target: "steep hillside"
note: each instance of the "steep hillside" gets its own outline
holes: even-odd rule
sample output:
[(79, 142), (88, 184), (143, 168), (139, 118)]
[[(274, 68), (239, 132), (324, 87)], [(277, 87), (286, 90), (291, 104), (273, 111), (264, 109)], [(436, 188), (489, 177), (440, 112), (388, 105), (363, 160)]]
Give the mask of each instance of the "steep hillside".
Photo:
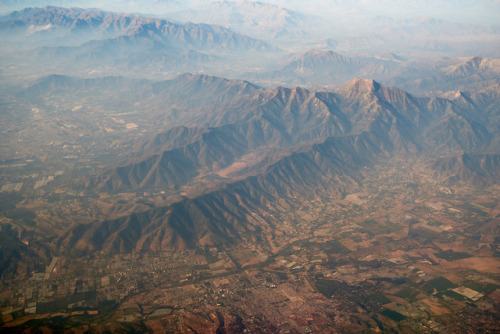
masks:
[(449, 183), (452, 184), (458, 182), (462, 182), (479, 186), (486, 186), (496, 184), (500, 178), (500, 155), (472, 154), (464, 154), (460, 155), (440, 158), (434, 162), (433, 167), (437, 174), (447, 177)]
[(285, 65), (271, 74), (275, 79), (299, 85), (310, 85), (314, 83), (316, 85), (339, 85), (355, 77), (361, 77), (382, 78), (387, 73), (389, 73), (396, 68), (396, 64), (389, 61), (385, 61), (373, 58), (357, 57), (348, 57), (332, 51), (324, 51), (312, 49), (289, 57), (285, 61)]
[(31, 64), (23, 69), (33, 75), (42, 76), (54, 73), (67, 73), (80, 76), (107, 75), (120, 75), (160, 79), (186, 72), (214, 72), (224, 64), (240, 62), (240, 58), (248, 57), (248, 53), (259, 54), (277, 50), (263, 41), (236, 33), (219, 25), (186, 23), (182, 24), (162, 19), (129, 14), (118, 14), (92, 9), (46, 7), (44, 8), (28, 8), (0, 18), (0, 35), (6, 45), (1, 52), (7, 62), (13, 64), (22, 58), (25, 64)]
[[(365, 132), (373, 133), (383, 138), (388, 135), (394, 146), (403, 151), (420, 152), (471, 151), (485, 149), (494, 137), (485, 124), (486, 116), (471, 105), (466, 106), (443, 99), (417, 98), (399, 89), (384, 86), (372, 80), (354, 79), (332, 93), (319, 93), (297, 88), (279, 88), (262, 91), (245, 83), (226, 81), (211, 77), (187, 76), (153, 86), (156, 95), (160, 96), (164, 103), (175, 104), (178, 109), (190, 109), (183, 115), (175, 114), (177, 123), (189, 118), (189, 123), (200, 128), (174, 127), (149, 138), (145, 138), (138, 144), (130, 144), (137, 149), (134, 160), (124, 160), (119, 167), (101, 173), (87, 185), (87, 190), (96, 188), (110, 193), (158, 189), (174, 189), (193, 182), (195, 178), (213, 173), (226, 175), (225, 169), (251, 171), (252, 165), (263, 167), (264, 161), (274, 162), (273, 156), (280, 152), (299, 151), (306, 145), (325, 138)], [(206, 97), (204, 106), (221, 103), (209, 112), (189, 108)], [(246, 155), (254, 155), (254, 162), (237, 163)], [(193, 94), (189, 102), (183, 102), (183, 94)], [(237, 169), (233, 164), (240, 164)]]
[(229, 27), (233, 30), (256, 38), (267, 40), (294, 38), (307, 36), (309, 31), (313, 29), (314, 24), (318, 24), (318, 18), (306, 15), (267, 3), (263, 2), (233, 1), (217, 1), (186, 10), (169, 14), (170, 17), (183, 21), (217, 24)]
[[(98, 198), (99, 220), (72, 228), (59, 240), (60, 247), (86, 252), (99, 251), (112, 252), (148, 249), (152, 250), (194, 248), (206, 245), (219, 246), (225, 239), (230, 243), (262, 237), (276, 228), (277, 222), (269, 218), (285, 208), (292, 210), (302, 199), (355, 191), (363, 180), (362, 172), (370, 171), (374, 164), (394, 155), (435, 159), (449, 154), (479, 154), (493, 151), (498, 139), (497, 89), (493, 86), (478, 93), (455, 93), (439, 98), (418, 97), (397, 88), (388, 87), (370, 79), (354, 79), (333, 91), (315, 91), (297, 87), (264, 89), (248, 82), (203, 75), (184, 74), (173, 79), (156, 82), (115, 77), (84, 79), (62, 76), (49, 76), (22, 90), (18, 97), (47, 109), (56, 101), (66, 103), (54, 114), (60, 124), (69, 124), (77, 119), (83, 124), (92, 124), (91, 131), (110, 146), (104, 145), (99, 162), (89, 155), (85, 156), (78, 174), (78, 179), (54, 184), (67, 192), (82, 191), (91, 198)], [(483, 174), (487, 182), (494, 182), (495, 172), (482, 173), (480, 164), (461, 164), (441, 161), (432, 170), (468, 168), (477, 172), (454, 172), (458, 175)], [(126, 139), (119, 140), (119, 131), (127, 131)], [(82, 147), (98, 144), (82, 142)], [(95, 127), (89, 120), (97, 120)]]
[(262, 238), (265, 231), (269, 232), (277, 227), (273, 220), (269, 221), (268, 214), (274, 212), (276, 206), (293, 206), (297, 198), (312, 196), (324, 192), (342, 194), (346, 186), (352, 188), (360, 179), (359, 171), (374, 161), (381, 152), (390, 153), (393, 149), (391, 143), (385, 139), (367, 133), (357, 136), (351, 136), (340, 138), (330, 138), (321, 143), (311, 146), (308, 150), (288, 156), (268, 167), (264, 173), (226, 186), (219, 190), (165, 207), (158, 208), (114, 220), (76, 226), (68, 232), (59, 242), (61, 249), (67, 252), (73, 250), (85, 253), (100, 251), (105, 253), (128, 252), (134, 250), (175, 250), (208, 246), (226, 247), (241, 240), (249, 241), (253, 238)]
[[(154, 189), (177, 188), (196, 181), (197, 177), (211, 173), (231, 175), (223, 171), (247, 154), (268, 146), (281, 147), (282, 155), (278, 160), (268, 159), (276, 155), (278, 151), (260, 151), (263, 156), (241, 169), (248, 173), (254, 170), (254, 177), (226, 179), (227, 185), (220, 184), (216, 190), (199, 195), (191, 193), (189, 198), (168, 206), (160, 207), (113, 220), (78, 226), (68, 232), (59, 242), (64, 247), (86, 253), (95, 251), (114, 252), (137, 250), (167, 250), (227, 245), (256, 238), (260, 240), (279, 227), (272, 217), (285, 207), (293, 209), (302, 199), (327, 194), (343, 194), (348, 188), (351, 193), (362, 180), (361, 171), (371, 167), (373, 163), (394, 154), (419, 154), (423, 156), (455, 151), (475, 152), (486, 149), (494, 136), (481, 121), (486, 116), (471, 104), (467, 105), (454, 100), (422, 98), (415, 97), (402, 90), (381, 85), (374, 80), (354, 79), (332, 93), (311, 92), (300, 88), (290, 89), (255, 90), (252, 94), (243, 94), (233, 102), (228, 110), (220, 109), (216, 123), (229, 123), (212, 128), (173, 128), (140, 145), (152, 151), (171, 146), (165, 151), (137, 162), (119, 167), (96, 178), (90, 186), (112, 193)], [(432, 167), (436, 172), (453, 171), (450, 180), (480, 180), (490, 185), (496, 178), (496, 157), (488, 156), (481, 160), (466, 154), (460, 159), (440, 159)], [(239, 113), (234, 115), (234, 105), (238, 106)]]
[(495, 58), (469, 57), (428, 61), (422, 60), (409, 62), (387, 77), (385, 80), (393, 85), (412, 91), (418, 92), (426, 91), (445, 92), (451, 90), (477, 91), (492, 85), (498, 84), (500, 79), (500, 60)]
[(27, 8), (21, 11), (16, 11), (6, 17), (2, 17), (0, 21), (0, 32), (4, 33), (9, 32), (23, 33), (27, 38), (51, 38), (52, 33), (58, 39), (63, 35), (74, 35), (78, 36), (84, 33), (88, 34), (89, 41), (98, 35), (102, 41), (96, 45), (103, 47), (108, 43), (113, 43), (113, 39), (127, 37), (131, 40), (142, 38), (160, 43), (171, 48), (195, 49), (199, 50), (212, 49), (230, 49), (245, 50), (270, 48), (267, 44), (233, 32), (221, 26), (202, 24), (178, 24), (165, 20), (125, 14), (117, 14), (96, 10), (74, 8), (46, 7), (44, 8)]

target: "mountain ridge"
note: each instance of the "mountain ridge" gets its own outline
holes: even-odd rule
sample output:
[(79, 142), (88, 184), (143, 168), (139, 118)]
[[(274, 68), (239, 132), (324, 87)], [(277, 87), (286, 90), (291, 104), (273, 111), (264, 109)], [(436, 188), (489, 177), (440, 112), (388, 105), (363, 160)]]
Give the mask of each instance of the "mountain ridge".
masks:
[[(362, 171), (375, 163), (394, 155), (439, 155), (443, 152), (478, 151), (487, 149), (492, 136), (484, 126), (470, 118), (478, 111), (472, 106), (468, 109), (452, 100), (416, 97), (399, 89), (387, 87), (371, 79), (355, 79), (332, 93), (309, 91), (300, 87), (292, 88), (257, 89), (234, 100), (239, 111), (238, 118), (229, 119), (214, 127), (189, 129), (185, 127), (169, 129), (165, 135), (165, 140), (179, 136), (186, 139), (186, 145), (173, 145), (163, 152), (131, 165), (119, 173), (112, 172), (89, 187), (100, 186), (109, 193), (148, 190), (153, 185), (161, 185), (158, 189), (183, 187), (201, 175), (199, 170), (204, 169), (210, 174), (230, 166), (244, 155), (274, 143), (279, 147), (290, 145), (287, 152), (278, 159), (260, 163), (254, 160), (259, 172), (251, 176), (230, 177), (218, 183), (208, 192), (190, 193), (188, 197), (167, 206), (161, 206), (135, 214), (70, 229), (60, 240), (61, 247), (84, 253), (101, 252), (157, 251), (204, 247), (218, 247), (262, 237), (262, 233), (272, 233), (278, 224), (271, 219), (273, 203), (293, 209), (301, 198), (329, 193), (341, 196), (346, 190), (353, 191), (362, 183)], [(299, 134), (292, 124), (301, 124), (302, 131), (307, 128), (313, 133), (331, 114), (337, 117), (331, 123), (338, 127), (339, 118), (347, 122), (343, 131), (321, 132), (312, 137), (304, 137), (296, 142), (290, 140), (293, 133), (299, 139)], [(233, 83), (213, 78), (187, 76), (176, 79), (204, 85), (201, 78), (221, 83), (225, 87), (232, 87)], [(457, 163), (436, 160), (432, 168), (437, 174), (442, 166), (453, 169)], [(262, 129), (265, 122), (271, 126), (269, 134), (256, 136), (252, 129), (256, 126)], [(166, 144), (161, 142), (149, 146), (154, 151)], [(491, 172), (477, 176), (490, 179), (495, 176)], [(228, 111), (219, 110), (219, 116), (225, 112), (233, 113), (232, 104)], [(242, 109), (245, 100), (249, 103), (248, 110)], [(320, 102), (324, 103), (325, 109), (318, 108)], [(226, 89), (217, 90), (225, 95)], [(285, 141), (272, 142), (280, 138)], [(464, 177), (470, 174), (460, 172)]]
[[(219, 190), (190, 199), (186, 199), (167, 207), (158, 208), (109, 221), (80, 225), (72, 228), (57, 242), (65, 251), (88, 252), (102, 251), (106, 253), (129, 252), (133, 250), (145, 250), (149, 247), (151, 251), (182, 249), (203, 246), (215, 246), (228, 245), (244, 238), (251, 231), (251, 238), (263, 228), (264, 216), (259, 215), (260, 209), (280, 198), (280, 205), (291, 205), (298, 190), (303, 191), (305, 187), (315, 192), (328, 190), (332, 195), (332, 190), (340, 194), (346, 185), (353, 186), (359, 179), (359, 169), (375, 158), (375, 153), (380, 152), (378, 145), (391, 149), (390, 143), (370, 134), (363, 134), (339, 138), (333, 137), (314, 145), (307, 151), (290, 155), (269, 166), (264, 174), (255, 176), (226, 185)], [(334, 187), (328, 187), (326, 183), (334, 183)], [(152, 242), (156, 238), (164, 239)], [(332, 176), (336, 177), (326, 182)]]

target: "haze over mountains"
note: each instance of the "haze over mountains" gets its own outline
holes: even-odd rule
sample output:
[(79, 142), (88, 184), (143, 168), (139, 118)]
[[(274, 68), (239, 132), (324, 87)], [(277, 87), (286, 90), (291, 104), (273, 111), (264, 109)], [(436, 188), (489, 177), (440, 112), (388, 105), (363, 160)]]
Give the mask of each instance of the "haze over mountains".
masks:
[[(199, 72), (231, 78), (247, 78), (269, 88), (278, 85), (300, 85), (315, 89), (318, 85), (334, 88), (355, 77), (373, 78), (386, 85), (401, 87), (418, 94), (437, 93), (455, 89), (469, 90), (495, 83), (498, 73), (498, 62), (493, 58), (498, 57), (499, 27), (447, 21), (433, 18), (400, 19), (377, 17), (363, 20), (369, 27), (358, 32), (359, 24), (346, 24), (292, 11), (267, 3), (222, 1), (206, 3), (161, 19), (127, 14), (116, 14), (93, 9), (69, 9), (54, 7), (39, 9), (24, 9), (5, 16), (0, 21), (0, 33), (4, 41), (2, 54), (6, 67), (2, 74), (16, 80), (17, 65), (21, 59), (33, 77), (61, 73), (82, 76), (125, 75), (137, 77), (147, 77), (159, 80), (186, 72)], [(456, 82), (444, 87), (451, 80)], [(329, 26), (333, 22), (341, 26)], [(191, 21), (199, 23), (178, 23)]]
[[(7, 1), (0, 5), (0, 282), (0, 327), (18, 330), (54, 326), (53, 314), (61, 314), (64, 329), (147, 331), (166, 329), (184, 333), (215, 324), (214, 332), (240, 332), (244, 329), (299, 332), (359, 329), (425, 331), (433, 322), (447, 327), (457, 322), (441, 315), (462, 312), (475, 329), (482, 322), (494, 329), (500, 283), (495, 277), (500, 249), (498, 187), (500, 163), (500, 27), (495, 19), (500, 10), (498, 1), (343, 1), (339, 0), (297, 1), (113, 1), (104, 5), (91, 1)], [(308, 318), (274, 313), (278, 308), (308, 313)], [(262, 311), (251, 308), (252, 302), (273, 307)], [(43, 320), (31, 318), (34, 313), (44, 314)], [(197, 291), (186, 298), (189, 288)]]

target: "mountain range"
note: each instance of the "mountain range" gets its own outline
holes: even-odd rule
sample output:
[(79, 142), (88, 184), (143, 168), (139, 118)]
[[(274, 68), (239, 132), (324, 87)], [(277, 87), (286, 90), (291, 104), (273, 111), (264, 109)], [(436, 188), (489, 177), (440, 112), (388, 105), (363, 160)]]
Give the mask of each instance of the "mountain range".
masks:
[[(410, 7), (407, 2), (378, 2), (376, 6), (363, 2), (352, 2), (326, 1), (317, 10), (311, 11), (319, 2), (307, 6), (284, 3), (241, 1), (211, 1), (198, 5), (194, 5), (183, 11), (165, 14), (169, 17), (187, 22), (202, 22), (223, 25), (235, 31), (257, 38), (276, 43), (284, 48), (305, 49), (324, 39), (336, 40), (337, 51), (344, 52), (375, 50), (382, 52), (389, 48), (398, 53), (426, 55), (458, 53), (462, 56), (475, 55), (474, 51), (479, 49), (485, 52), (484, 56), (499, 57), (496, 48), (491, 46), (491, 42), (498, 39), (498, 25), (493, 20), (488, 27), (483, 21), (486, 4), (475, 4), (482, 8), (483, 20), (476, 20), (474, 24), (462, 22), (464, 18), (457, 20), (444, 17), (433, 17), (443, 9), (426, 12), (421, 10), (418, 18), (407, 18), (408, 14), (401, 17), (397, 13)], [(462, 4), (454, 7), (465, 7), (471, 12), (473, 6)], [(499, 5), (490, 3), (490, 7)], [(442, 3), (441, 6), (451, 5)], [(449, 15), (453, 10), (449, 8)]]
[[(61, 96), (89, 94), (110, 82), (133, 103), (140, 100), (147, 116), (160, 115), (172, 125), (166, 129), (123, 142), (130, 149), (114, 166), (82, 178), (79, 187), (89, 193), (123, 193), (162, 192), (167, 195), (181, 194), (172, 202), (131, 214), (117, 210), (113, 219), (73, 226), (58, 241), (59, 249), (80, 254), (98, 251), (113, 253), (135, 250), (169, 250), (223, 245), (263, 237), (263, 230), (272, 231), (268, 217), (280, 211), (274, 206), (293, 208), (301, 199), (335, 194), (341, 197), (357, 188), (362, 182), (365, 170), (391, 156), (419, 156), (427, 161), (436, 176), (450, 171), (450, 181), (495, 183), (499, 160), (488, 152), (498, 152), (498, 86), (493, 86), (480, 93), (456, 93), (444, 98), (417, 97), (400, 89), (388, 87), (370, 79), (354, 79), (332, 92), (280, 87), (265, 89), (249, 83), (202, 75), (183, 75), (171, 80), (156, 82), (111, 78), (101, 81), (54, 76), (48, 77), (19, 93), (35, 102), (43, 96)], [(174, 105), (176, 109), (160, 107)]]
[(159, 42), (168, 47), (181, 49), (185, 51), (193, 48), (207, 50), (216, 48), (219, 52), (221, 48), (245, 50), (247, 48), (263, 49), (268, 48), (266, 44), (235, 33), (218, 25), (198, 24), (180, 24), (165, 20), (125, 14), (116, 14), (97, 10), (77, 9), (70, 9), (58, 7), (46, 7), (44, 8), (27, 8), (21, 11), (16, 11), (1, 19), (1, 31), (11, 34), (20, 33), (29, 41), (43, 39), (45, 35), (62, 40), (73, 40), (80, 35), (85, 35), (88, 40), (96, 39), (113, 39), (121, 37), (144, 38)]
[[(5, 112), (18, 133), (33, 133), (31, 145), (44, 145), (44, 135), (35, 133), (39, 110), (53, 110), (46, 122), (58, 135), (45, 146), (64, 141), (91, 153), (69, 188), (92, 196), (120, 196), (95, 222), (76, 223), (56, 238), (57, 251), (79, 252), (149, 250), (220, 246), (224, 240), (231, 243), (264, 237), (262, 230), (273, 231), (269, 218), (285, 207), (292, 208), (303, 198), (333, 194), (341, 197), (361, 185), (366, 169), (392, 156), (421, 157), (437, 177), (447, 177), (450, 182), (495, 183), (500, 123), (498, 112), (500, 63), (497, 59), (478, 56), (418, 58), (393, 52), (377, 53), (374, 43), (380, 46), (393, 38), (416, 50), (423, 47), (419, 42), (434, 43), (434, 38), (448, 40), (457, 30), (463, 33), (459, 43), (473, 35), (493, 41), (498, 37), (498, 28), (423, 18), (400, 21), (382, 16), (370, 19), (374, 33), (351, 32), (343, 38), (315, 35), (314, 30), (326, 23), (317, 17), (267, 3), (223, 1), (205, 4), (203, 8), (178, 7), (173, 20), (90, 9), (53, 7), (21, 9), (0, 18), (0, 33), (5, 42), (1, 61), (6, 65), (1, 73), (6, 110), (15, 103), (26, 106), (25, 117)], [(145, 204), (118, 194), (159, 193), (163, 199)], [(294, 35), (311, 40), (291, 51), (276, 47), (289, 44)], [(241, 75), (256, 83), (210, 75), (182, 73), (187, 71), (223, 73), (230, 77)], [(356, 43), (371, 45), (372, 53), (354, 52)], [(88, 144), (76, 129), (83, 129), (95, 139)], [(348, 41), (351, 55), (344, 55), (328, 47), (344, 50)], [(434, 46), (456, 51), (446, 40)], [(48, 156), (34, 154), (35, 161), (42, 165)], [(200, 23), (179, 23), (195, 18)], [(300, 47), (322, 45), (302, 51)], [(6, 142), (14, 139), (3, 133)]]
[[(429, 18), (408, 19), (403, 21), (381, 17), (374, 18), (369, 32), (343, 33), (339, 36), (320, 36), (313, 30), (334, 31), (338, 29), (323, 29), (320, 19), (266, 3), (221, 1), (206, 4), (207, 8), (180, 12), (172, 15), (173, 20), (128, 14), (119, 14), (93, 9), (52, 7), (23, 9), (0, 18), (0, 33), (5, 44), (1, 54), (6, 65), (0, 76), (10, 80), (32, 79), (55, 73), (61, 73), (83, 77), (116, 76), (145, 77), (159, 81), (184, 73), (206, 73), (229, 78), (245, 78), (267, 88), (278, 86), (301, 86), (311, 89), (320, 87), (335, 88), (355, 77), (372, 78), (386, 85), (400, 87), (415, 94), (437, 95), (452, 90), (474, 91), (499, 83), (499, 63), (494, 45), (498, 39), (498, 27), (455, 23)], [(401, 47), (388, 51), (387, 43), (395, 43)], [(179, 20), (189, 20), (189, 14), (197, 23), (179, 23)], [(251, 20), (252, 15), (261, 18), (264, 12), (268, 20)], [(27, 76), (18, 76), (19, 71), (30, 72)], [(21, 59), (24, 65), (21, 69), (18, 64)]]
[(320, 0), (308, 1), (286, 0), (113, 0), (0, 0), (0, 325), (0, 333), (113, 332), (239, 333), (244, 332), (499, 332), (499, 249), (500, 111), (500, 33), (498, 0)]
[(167, 14), (170, 17), (185, 22), (200, 22), (222, 25), (240, 33), (251, 36), (255, 38), (272, 41), (282, 38), (289, 39), (292, 35), (296, 38), (307, 38), (313, 30), (321, 30), (316, 26), (320, 24), (318, 17), (307, 15), (264, 2), (258, 2), (242, 1), (238, 2), (228, 1), (212, 2), (181, 11)]
[(282, 67), (272, 72), (264, 74), (249, 74), (249, 76), (263, 81), (276, 83), (287, 82), (308, 87), (337, 87), (354, 77), (362, 77), (373, 78), (387, 85), (396, 86), (417, 94), (431, 94), (435, 95), (455, 89), (466, 90), (477, 90), (499, 83), (500, 63), (498, 59), (477, 57), (450, 58), (440, 58), (405, 60), (394, 54), (379, 56), (360, 56), (348, 57), (331, 50), (322, 50), (312, 49), (301, 53), (290, 55), (284, 58)]
[(79, 75), (109, 71), (113, 74), (130, 72), (135, 73), (156, 72), (161, 74), (173, 72), (178, 73), (206, 69), (214, 64), (218, 65), (227, 60), (228, 54), (232, 57), (250, 52), (267, 53), (277, 49), (264, 42), (242, 35), (217, 25), (185, 23), (181, 24), (166, 20), (126, 14), (116, 14), (93, 9), (69, 9), (57, 7), (28, 8), (0, 18), (0, 35), (5, 42), (4, 57), (14, 62), (20, 57), (29, 62), (44, 64), (45, 70), (54, 73), (65, 71), (70, 73), (79, 68)]

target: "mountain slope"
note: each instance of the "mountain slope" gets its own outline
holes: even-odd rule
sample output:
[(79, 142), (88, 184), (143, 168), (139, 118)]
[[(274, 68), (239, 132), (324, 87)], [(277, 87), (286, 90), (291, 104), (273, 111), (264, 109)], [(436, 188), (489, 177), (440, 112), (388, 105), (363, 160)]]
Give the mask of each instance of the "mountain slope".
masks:
[(277, 80), (289, 82), (299, 85), (338, 85), (355, 77), (380, 77), (395, 68), (396, 64), (388, 61), (384, 61), (372, 58), (352, 57), (345, 56), (330, 50), (326, 51), (313, 49), (294, 55), (290, 56), (285, 60), (286, 64), (271, 74)]
[[(182, 182), (192, 182), (201, 175), (199, 171), (217, 172), (232, 164), (244, 155), (266, 145), (274, 145), (282, 148), (282, 156), (277, 159), (263, 159), (264, 163), (254, 163), (253, 176), (236, 178), (226, 184), (218, 184), (217, 189), (197, 195), (191, 192), (190, 197), (168, 206), (163, 206), (112, 220), (76, 226), (59, 240), (60, 247), (82, 253), (174, 250), (209, 246), (224, 247), (253, 240), (266, 240), (282, 227), (273, 216), (282, 210), (293, 210), (303, 199), (354, 191), (362, 180), (362, 171), (389, 156), (394, 155), (418, 154), (424, 156), (454, 151), (479, 151), (487, 149), (492, 135), (484, 124), (485, 114), (471, 104), (439, 98), (418, 98), (399, 89), (387, 87), (369, 79), (354, 79), (332, 93), (311, 92), (300, 88), (280, 88), (254, 91), (236, 98), (227, 110), (219, 109), (217, 123), (228, 123), (212, 128), (173, 128), (144, 146), (154, 150), (169, 146), (168, 140), (178, 141), (179, 146), (173, 145), (163, 153), (134, 164), (122, 167), (98, 180), (97, 185), (110, 192), (136, 190), (143, 186), (179, 187)], [(490, 185), (497, 177), (497, 157), (465, 154), (458, 158), (437, 160), (431, 167), (437, 174), (453, 171), (449, 181), (464, 180), (480, 180)], [(245, 172), (252, 171), (251, 163)]]
[(278, 202), (282, 205), (293, 206), (297, 196), (302, 197), (308, 192), (319, 193), (323, 191), (340, 194), (346, 186), (352, 187), (360, 179), (359, 170), (373, 162), (379, 153), (392, 151), (392, 146), (389, 142), (371, 134), (338, 138), (330, 138), (321, 143), (311, 146), (308, 150), (288, 156), (268, 167), (262, 175), (251, 177), (228, 185), (211, 193), (179, 202), (167, 207), (162, 207), (110, 221), (75, 226), (59, 242), (61, 249), (86, 253), (100, 251), (107, 253), (128, 252), (134, 249), (156, 251), (211, 246), (228, 246), (242, 240), (264, 237), (261, 231), (274, 228), (275, 221), (268, 221), (266, 211), (273, 212), (272, 208)]
[[(191, 109), (188, 114), (176, 118), (178, 122), (183, 119), (200, 128), (175, 127), (144, 140), (137, 146), (136, 161), (127, 160), (116, 168), (105, 172), (92, 179), (87, 188), (111, 193), (157, 189), (175, 189), (192, 182), (196, 178), (211, 174), (226, 175), (225, 169), (251, 172), (252, 166), (262, 168), (264, 161), (274, 162), (273, 156), (288, 152), (301, 151), (304, 146), (324, 138), (369, 132), (382, 137), (389, 136), (392, 144), (401, 150), (415, 152), (424, 151), (441, 152), (453, 150), (470, 151), (487, 148), (493, 136), (479, 119), (486, 117), (474, 108), (461, 105), (442, 99), (417, 98), (401, 90), (384, 86), (372, 80), (354, 79), (332, 93), (319, 93), (297, 88), (280, 88), (261, 91), (242, 83), (225, 81), (212, 77), (187, 76), (153, 86), (166, 102), (181, 108), (183, 94), (192, 94), (190, 104), (202, 98), (213, 91), (212, 97), (206, 99), (205, 106), (225, 99), (231, 101), (227, 106), (220, 104), (208, 113), (201, 110)], [(238, 161), (247, 155), (253, 155), (253, 163), (247, 160), (242, 167)], [(203, 87), (215, 89), (205, 92)], [(202, 80), (207, 80), (210, 84), (204, 85)]]
[(440, 158), (433, 163), (432, 167), (438, 175), (446, 176), (448, 181), (452, 184), (458, 182), (464, 182), (478, 186), (486, 186), (494, 184), (500, 179), (500, 155), (474, 154), (464, 154), (455, 156)]
[(223, 64), (239, 62), (241, 57), (247, 57), (249, 53), (266, 53), (277, 50), (263, 41), (239, 34), (221, 26), (189, 23), (181, 24), (167, 20), (127, 14), (117, 14), (94, 9), (71, 9), (55, 7), (28, 8), (0, 18), (0, 33), (5, 47), (1, 50), (6, 62), (15, 65), (21, 58), (25, 65), (24, 69), (41, 76), (53, 73), (65, 73), (89, 76), (96, 73), (103, 75), (124, 75), (144, 78), (146, 72), (148, 77), (163, 78), (186, 72), (214, 72)]
[(205, 23), (216, 24), (228, 27), (232, 30), (261, 39), (268, 40), (273, 40), (281, 38), (302, 37), (307, 36), (307, 32), (314, 28), (314, 23), (318, 24), (318, 17), (313, 24), (313, 17), (312, 17), (267, 3), (263, 2), (235, 1), (217, 1), (186, 10), (170, 14), (168, 15), (176, 20)]
[(394, 73), (386, 78), (385, 81), (402, 88), (415, 92), (428, 91), (443, 92), (451, 90), (477, 91), (492, 85), (500, 83), (500, 59), (473, 56), (461, 58), (445, 59), (430, 61), (426, 60), (412, 61), (402, 66)]
[(175, 48), (204, 50), (216, 48), (220, 51), (225, 49), (234, 50), (246, 50), (253, 49), (264, 50), (270, 47), (266, 43), (235, 33), (221, 26), (204, 24), (178, 24), (162, 19), (149, 18), (125, 14), (116, 14), (97, 10), (73, 8), (47, 7), (43, 8), (27, 8), (21, 11), (17, 11), (5, 17), (0, 18), (0, 32), (10, 31), (14, 30), (23, 33), (28, 37), (32, 37), (43, 31), (43, 35), (38, 37), (49, 37), (53, 32), (58, 37), (62, 34), (71, 35), (87, 33), (89, 37), (89, 41), (97, 36), (102, 40), (124, 37), (148, 39), (161, 42), (168, 47)]

